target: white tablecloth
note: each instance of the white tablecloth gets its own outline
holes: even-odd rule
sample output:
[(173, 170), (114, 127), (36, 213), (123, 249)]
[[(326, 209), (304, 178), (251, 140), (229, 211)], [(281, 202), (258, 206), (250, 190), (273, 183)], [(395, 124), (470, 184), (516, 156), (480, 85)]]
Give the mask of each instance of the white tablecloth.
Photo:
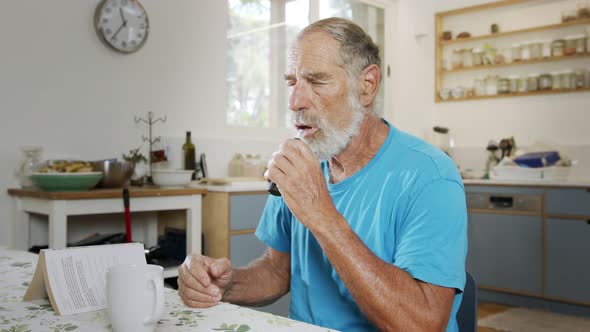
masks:
[[(47, 300), (31, 302), (23, 302), (22, 298), (31, 280), (37, 260), (37, 255), (22, 251), (16, 251), (0, 248), (0, 332), (16, 332), (49, 331), (53, 332), (70, 331), (111, 331), (110, 320), (107, 310), (102, 310), (88, 313), (63, 316), (56, 316)], [(275, 331), (331, 331), (328, 329), (319, 327), (277, 316), (225, 303), (206, 309), (194, 309), (186, 307), (181, 301), (176, 291), (169, 289), (165, 289), (165, 295), (166, 305), (163, 316), (157, 326), (156, 331), (220, 331), (235, 332), (258, 331), (264, 332)]]

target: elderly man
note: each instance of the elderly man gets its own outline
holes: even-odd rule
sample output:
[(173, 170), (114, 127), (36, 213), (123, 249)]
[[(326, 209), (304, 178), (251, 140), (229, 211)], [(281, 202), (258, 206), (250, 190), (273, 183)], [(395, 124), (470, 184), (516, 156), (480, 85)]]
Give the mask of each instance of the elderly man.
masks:
[(380, 62), (377, 47), (363, 30), (348, 20), (332, 18), (313, 23), (299, 34), (290, 51), (285, 79), (289, 88), (289, 106), (294, 115), (294, 126), (304, 134), (302, 140), (289, 139), (273, 154), (266, 177), (276, 183), (283, 197), (270, 196), (255, 235), (269, 247), (262, 256), (245, 267), (233, 268), (227, 259), (214, 259), (203, 256), (189, 256), (179, 268), (179, 293), (186, 305), (193, 307), (210, 307), (222, 300), (242, 305), (267, 305), (291, 291), (290, 318), (344, 331), (424, 331), (457, 331), (456, 315), (465, 281), (466, 229), (466, 210), (463, 184), (454, 163), (442, 152), (422, 141), (399, 130), (375, 114), (374, 103), (381, 79)]

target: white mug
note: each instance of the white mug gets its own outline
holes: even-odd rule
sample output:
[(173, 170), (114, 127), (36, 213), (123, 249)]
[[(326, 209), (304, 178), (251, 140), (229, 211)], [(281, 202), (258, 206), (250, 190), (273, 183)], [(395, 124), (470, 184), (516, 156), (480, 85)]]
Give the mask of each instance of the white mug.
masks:
[(112, 328), (117, 332), (152, 332), (162, 315), (164, 306), (163, 269), (161, 266), (145, 264), (147, 265), (117, 265), (108, 269), (107, 274), (107, 290), (108, 308), (111, 319)]

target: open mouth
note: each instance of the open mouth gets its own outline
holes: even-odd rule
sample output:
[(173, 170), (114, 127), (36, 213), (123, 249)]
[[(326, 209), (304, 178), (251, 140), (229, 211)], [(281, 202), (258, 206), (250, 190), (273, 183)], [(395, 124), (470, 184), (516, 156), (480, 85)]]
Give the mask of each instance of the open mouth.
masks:
[(295, 125), (295, 126), (297, 130), (305, 130), (303, 131), (308, 130), (313, 128), (310, 126), (298, 124)]

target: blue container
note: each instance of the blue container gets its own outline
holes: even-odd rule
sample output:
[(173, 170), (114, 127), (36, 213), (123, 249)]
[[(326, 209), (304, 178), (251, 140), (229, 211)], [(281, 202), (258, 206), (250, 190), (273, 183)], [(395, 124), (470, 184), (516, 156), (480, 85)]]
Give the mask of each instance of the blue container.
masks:
[(559, 153), (556, 151), (549, 151), (543, 152), (531, 153), (525, 154), (514, 159), (514, 162), (520, 166), (525, 167), (535, 168), (552, 166), (561, 159)]

